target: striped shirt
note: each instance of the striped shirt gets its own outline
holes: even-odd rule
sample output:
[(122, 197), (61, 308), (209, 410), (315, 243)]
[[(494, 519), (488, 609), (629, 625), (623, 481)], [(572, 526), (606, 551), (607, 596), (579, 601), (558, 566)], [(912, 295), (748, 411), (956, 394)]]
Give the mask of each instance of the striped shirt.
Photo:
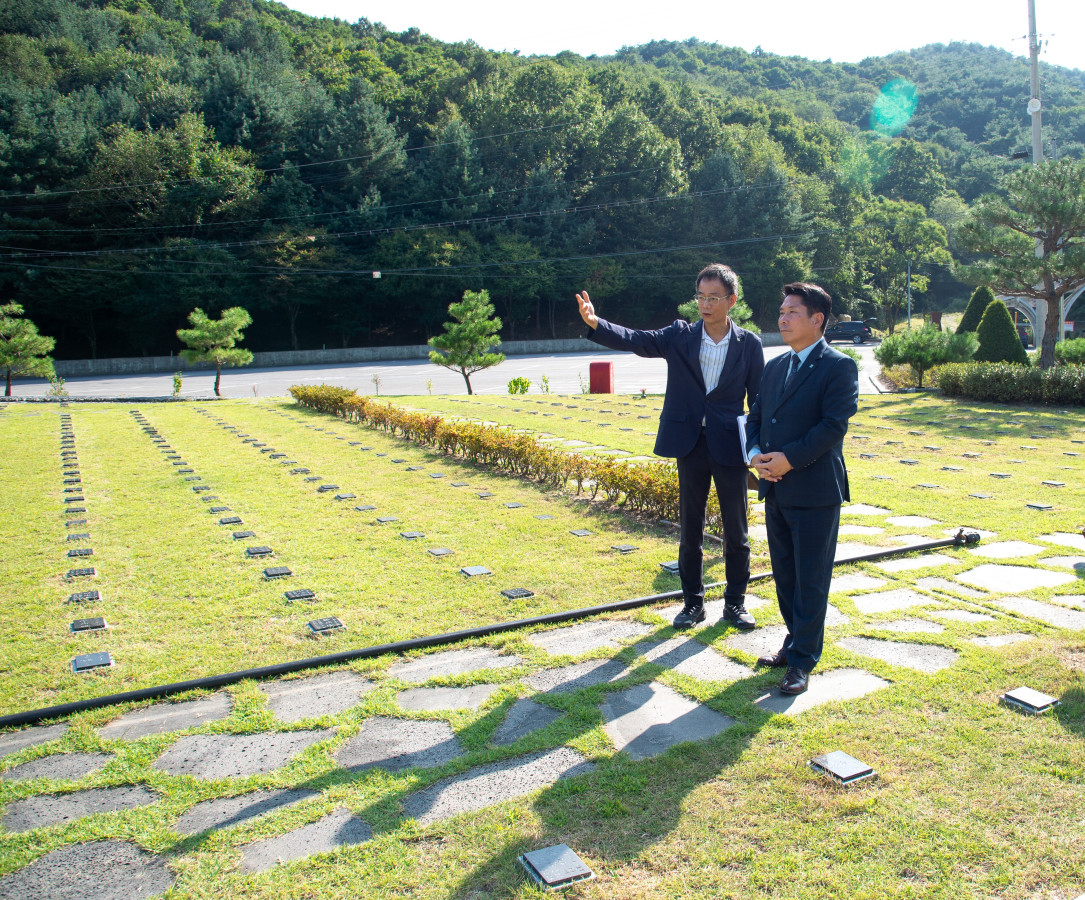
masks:
[[(721, 341), (717, 344), (708, 334), (707, 329), (703, 329), (699, 355), (699, 360), (706, 391), (706, 396), (716, 388), (725, 363), (732, 331), (730, 324), (727, 332)], [(702, 426), (706, 425), (706, 419), (702, 418)]]

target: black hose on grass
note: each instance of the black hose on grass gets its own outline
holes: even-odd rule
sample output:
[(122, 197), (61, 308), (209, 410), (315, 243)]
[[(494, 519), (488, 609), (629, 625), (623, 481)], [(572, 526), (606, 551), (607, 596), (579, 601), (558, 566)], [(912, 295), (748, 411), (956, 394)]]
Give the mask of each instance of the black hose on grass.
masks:
[[(539, 625), (559, 623), (616, 611), (632, 609), (682, 597), (682, 590), (668, 592), (524, 619), (497, 623), (459, 631), (411, 639), (288, 662), (88, 699), (0, 717), (0, 728), (34, 724), (41, 721), (121, 703), (163, 698), (174, 694), (197, 689), (215, 689), (245, 680), (275, 677), (307, 669), (389, 654), (429, 648)], [(979, 534), (960, 529), (954, 537), (896, 548), (883, 549), (837, 561), (834, 566), (876, 560), (910, 552), (979, 543)], [(751, 575), (750, 583), (772, 578), (771, 571)], [(725, 581), (705, 585), (706, 590), (725, 586)]]

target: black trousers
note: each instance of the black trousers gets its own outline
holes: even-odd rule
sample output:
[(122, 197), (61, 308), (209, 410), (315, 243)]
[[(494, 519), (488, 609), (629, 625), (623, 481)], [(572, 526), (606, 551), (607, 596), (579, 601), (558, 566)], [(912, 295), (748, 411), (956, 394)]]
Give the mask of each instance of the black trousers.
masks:
[(709, 491), (714, 479), (723, 521), (725, 544), (725, 601), (742, 601), (750, 575), (750, 554), (747, 518), (747, 468), (743, 466), (724, 466), (712, 460), (703, 431), (697, 443), (688, 455), (677, 459), (679, 482), (679, 521), (681, 532), (679, 554), (679, 571), (685, 605), (698, 606), (704, 602), (703, 547), (705, 520)]
[(822, 651), (826, 612), (839, 526), (840, 506), (801, 508), (780, 506), (771, 491), (765, 502), (766, 525), (772, 568), (780, 610), (788, 631), (785, 647), (789, 665), (809, 671), (816, 666)]

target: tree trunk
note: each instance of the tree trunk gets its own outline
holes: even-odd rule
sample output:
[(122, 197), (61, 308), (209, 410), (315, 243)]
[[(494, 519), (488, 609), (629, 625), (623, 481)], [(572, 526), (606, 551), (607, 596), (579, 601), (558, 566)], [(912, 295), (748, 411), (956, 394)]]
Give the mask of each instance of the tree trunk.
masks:
[(464, 377), (467, 388), (468, 394), (472, 396), (473, 392), (468, 372), (464, 369), (461, 369), (461, 373)]
[(295, 351), (299, 350), (296, 328), (296, 323), (300, 310), (300, 305), (294, 304), (288, 304), (287, 309), (289, 324), (289, 328), (291, 343), (291, 349)]
[(1061, 298), (1056, 296), (1053, 281), (1050, 277), (1045, 277), (1045, 291), (1047, 295), (1047, 307), (1044, 326), (1044, 334), (1041, 346), (1040, 361), (1040, 367), (1045, 370), (1053, 367), (1055, 363), (1054, 351), (1055, 345), (1061, 337), (1059, 333), (1060, 326)]
[(217, 363), (216, 370), (216, 377), (214, 387), (214, 392), (217, 397), (221, 397), (220, 390), (221, 368), (221, 363)]
[(6, 370), (6, 385), (5, 396), (9, 398), (12, 394), (12, 372), (10, 366)]

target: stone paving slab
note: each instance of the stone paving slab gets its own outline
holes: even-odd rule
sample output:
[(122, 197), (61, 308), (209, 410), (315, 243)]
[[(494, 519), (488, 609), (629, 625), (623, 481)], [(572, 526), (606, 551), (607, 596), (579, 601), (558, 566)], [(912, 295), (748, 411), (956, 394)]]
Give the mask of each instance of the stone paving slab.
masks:
[(576, 751), (565, 746), (479, 767), (464, 774), (439, 781), (427, 788), (405, 798), (403, 805), (406, 814), (424, 825), (466, 812), (477, 811), (507, 800), (513, 799), (552, 784), (562, 778), (573, 777), (592, 771), (595, 767)]
[(37, 778), (47, 778), (63, 780), (77, 780), (101, 768), (114, 757), (110, 754), (98, 753), (63, 753), (37, 759), (20, 765), (0, 774), (0, 778), (11, 781), (16, 780), (27, 780)]
[(454, 709), (477, 709), (487, 702), (492, 695), (500, 689), (499, 685), (482, 684), (463, 687), (447, 687), (415, 688), (398, 692), (396, 700), (402, 709), (415, 711), (432, 711)]
[(956, 574), (954, 580), (993, 592), (1018, 592), (1058, 586), (1074, 582), (1077, 577), (1072, 574), (1055, 572), (1029, 567), (998, 564), (984, 564), (972, 569)]
[(1085, 575), (1085, 556), (1064, 556), (1060, 557), (1049, 557), (1040, 559), (1039, 564), (1046, 566), (1052, 566), (1072, 569), (1080, 575)]
[(926, 590), (935, 591), (951, 592), (966, 598), (979, 599), (986, 597), (988, 593), (970, 588), (948, 579), (939, 577), (926, 577), (920, 579), (916, 582), (918, 586)]
[(1, 822), (8, 831), (21, 832), (68, 822), (98, 813), (126, 810), (148, 805), (158, 801), (161, 796), (140, 785), (93, 789), (60, 795), (37, 795), (9, 803)]
[(766, 712), (777, 714), (796, 715), (828, 702), (856, 699), (891, 685), (891, 683), (863, 670), (851, 668), (843, 668), (822, 673), (815, 671), (810, 677), (808, 691), (796, 696), (782, 695), (776, 688), (755, 700), (756, 706)]
[(993, 601), (999, 608), (1042, 621), (1056, 627), (1077, 630), (1085, 630), (1085, 612), (1025, 598), (1011, 597)]
[(64, 846), (41, 857), (19, 871), (0, 879), (0, 897), (16, 900), (139, 900), (160, 895), (172, 887), (175, 877), (168, 869), (164, 859), (141, 850), (129, 842), (110, 840)]
[(239, 796), (207, 800), (197, 804), (181, 815), (173, 827), (174, 831), (186, 835), (198, 834), (209, 830), (229, 829), (263, 815), (286, 807), (318, 795), (319, 792), (305, 789), (283, 789), (279, 790), (262, 790)]
[(242, 850), (241, 870), (250, 873), (261, 872), (280, 864), (322, 853), (329, 852), (343, 846), (352, 846), (369, 841), (372, 837), (372, 828), (346, 808), (339, 808), (315, 822), (308, 824), (286, 834), (247, 845)]
[(925, 516), (913, 515), (902, 515), (889, 517), (885, 519), (886, 523), (894, 526), (912, 528), (924, 528), (936, 525), (943, 524), (939, 521)]
[(838, 542), (835, 549), (834, 558), (834, 562), (841, 562), (865, 556), (873, 551), (883, 549), (875, 545), (856, 542)]
[(836, 607), (831, 603), (827, 603), (825, 623), (825, 628), (839, 627), (847, 624), (851, 621), (850, 617), (844, 614)]
[(845, 523), (838, 526), (838, 534), (843, 535), (876, 535), (884, 533), (885, 529), (883, 527), (875, 526), (852, 524)]
[(903, 619), (890, 622), (871, 622), (870, 627), (887, 631), (907, 633), (942, 633), (946, 630), (944, 625), (921, 619)]
[(743, 632), (732, 636), (723, 641), (726, 646), (748, 653), (755, 656), (773, 654), (781, 648), (787, 635), (787, 628), (783, 625), (776, 625), (757, 629), (750, 632)]
[(454, 676), (481, 670), (507, 668), (521, 665), (523, 661), (521, 657), (514, 655), (505, 655), (486, 647), (453, 649), (416, 658), (399, 660), (389, 668), (388, 675), (406, 682), (423, 682), (436, 677)]
[(830, 593), (840, 593), (864, 590), (872, 590), (884, 586), (889, 582), (885, 579), (871, 576), (862, 573), (853, 573), (844, 575), (833, 577), (830, 586)]
[(395, 773), (409, 768), (429, 768), (441, 766), (461, 756), (464, 751), (454, 731), (447, 722), (406, 720), (387, 717), (375, 717), (366, 721), (357, 735), (348, 740), (335, 755), (336, 762), (344, 768), (359, 772), (374, 767)]
[(898, 559), (892, 559), (874, 563), (879, 568), (889, 573), (943, 566), (959, 562), (952, 557), (936, 553), (921, 556)]
[(576, 656), (601, 648), (617, 648), (632, 638), (641, 637), (653, 630), (650, 626), (636, 622), (624, 621), (603, 620), (585, 622), (533, 634), (527, 639), (534, 645), (553, 655), (565, 655)]
[(957, 660), (958, 653), (950, 648), (932, 645), (889, 641), (860, 637), (849, 637), (837, 641), (837, 645), (850, 651), (875, 658), (891, 664), (915, 669), (928, 673), (933, 673), (950, 666)]
[(970, 642), (978, 646), (990, 648), (996, 648), (1011, 645), (1032, 639), (1036, 636), (1018, 633), (1010, 633), (1010, 634), (986, 636), (971, 638)]
[(557, 694), (570, 693), (584, 688), (613, 682), (631, 674), (632, 670), (619, 660), (587, 660), (587, 661), (556, 669), (549, 669), (538, 672), (525, 679), (525, 683), (537, 691)]
[(1050, 543), (1056, 544), (1078, 550), (1085, 551), (1085, 535), (1078, 533), (1067, 533), (1058, 532), (1047, 534), (1039, 535), (1037, 539)]
[(968, 623), (974, 623), (990, 621), (994, 621), (995, 617), (987, 614), (957, 609), (947, 609), (943, 610), (932, 611), (931, 615), (940, 619)]
[(634, 649), (649, 661), (664, 667), (673, 672), (702, 680), (730, 682), (753, 676), (752, 670), (721, 655), (711, 648), (691, 638), (685, 637), (676, 637), (658, 642), (644, 642), (636, 644)]
[(968, 549), (969, 553), (975, 556), (988, 558), (1009, 559), (1034, 555), (1044, 551), (1043, 547), (1023, 541), (1012, 540), (984, 544)]
[(338, 714), (357, 705), (361, 697), (374, 687), (370, 681), (350, 671), (340, 671), (313, 676), (272, 681), (259, 684), (259, 688), (267, 698), (268, 706), (279, 720), (285, 722), (295, 722), (303, 719)]
[(854, 595), (850, 598), (860, 613), (867, 614), (875, 614), (912, 608), (918, 606), (937, 605), (936, 601), (930, 597), (908, 589), (901, 588), (888, 591)]
[(629, 688), (606, 697), (600, 707), (604, 721), (604, 728), (618, 751), (623, 751), (636, 760), (653, 757), (682, 742), (706, 740), (723, 732), (735, 724), (735, 720), (692, 700), (657, 682), (653, 682)]
[(148, 735), (172, 732), (198, 726), (228, 717), (232, 709), (230, 696), (221, 692), (208, 697), (176, 703), (160, 703), (147, 707), (133, 710), (99, 728), (97, 732), (103, 739), (119, 739), (132, 740)]
[(860, 503), (841, 508), (841, 515), (848, 516), (886, 516), (890, 514), (891, 510)]
[(514, 743), (521, 738), (549, 725), (564, 714), (559, 711), (527, 698), (523, 698), (516, 701), (510, 709), (505, 719), (496, 730), (490, 743), (497, 746), (506, 746)]
[(188, 775), (207, 780), (234, 777), (246, 777), (257, 774), (265, 774), (280, 768), (311, 745), (334, 736), (335, 731), (331, 729), (291, 732), (271, 732), (252, 735), (190, 735), (181, 737), (154, 762), (153, 767), (172, 775)]
[(0, 757), (14, 753), (29, 747), (60, 738), (68, 731), (68, 725), (63, 723), (46, 726), (39, 726), (11, 732), (0, 734)]
[(1085, 595), (1057, 595), (1051, 599), (1061, 605), (1085, 610)]

